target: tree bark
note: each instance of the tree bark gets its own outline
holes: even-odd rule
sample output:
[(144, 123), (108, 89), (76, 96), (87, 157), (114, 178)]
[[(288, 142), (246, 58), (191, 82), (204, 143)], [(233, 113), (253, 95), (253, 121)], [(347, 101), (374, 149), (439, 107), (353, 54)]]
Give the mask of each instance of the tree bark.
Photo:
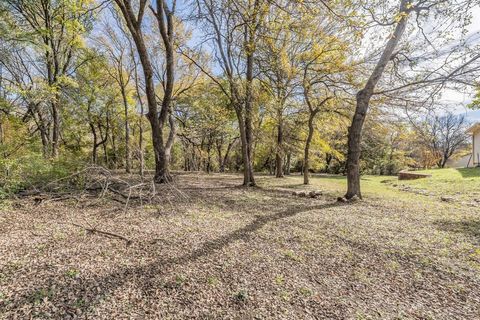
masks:
[[(253, 166), (253, 161), (252, 157), (253, 153), (253, 128), (252, 124), (253, 106), (253, 82), (254, 74), (253, 76), (254, 61), (253, 50), (251, 51), (247, 51), (247, 60), (246, 83), (246, 91), (245, 114), (245, 146), (246, 150), (245, 154), (246, 158), (244, 158), (244, 169), (246, 173), (244, 175), (244, 186), (254, 186), (256, 185), (254, 177)], [(253, 41), (249, 41), (250, 44)]]
[(140, 160), (139, 169), (140, 176), (143, 178), (145, 173), (144, 154), (144, 148), (143, 143), (144, 145), (143, 138), (143, 104), (141, 104), (141, 114), (139, 120), (139, 156)]
[(207, 152), (206, 167), (206, 171), (209, 175), (210, 174), (212, 170), (211, 159), (211, 141), (209, 141), (207, 147)]
[(48, 130), (48, 123), (46, 122), (42, 113), (38, 106), (40, 104), (30, 102), (28, 105), (28, 110), (30, 111), (39, 131), (42, 145), (42, 155), (44, 159), (48, 159), (51, 155), (50, 150), (50, 136)]
[(144, 107), (140, 90), (139, 83), (137, 65), (133, 51), (133, 48), (131, 48), (131, 57), (133, 61), (134, 65), (134, 77), (137, 99), (139, 103), (140, 107), (140, 115), (138, 120), (139, 132), (139, 160), (140, 164), (139, 165), (139, 173), (143, 181), (144, 175), (144, 158), (143, 125)]
[(289, 153), (291, 152), (287, 153), (287, 156), (285, 168), (285, 175), (290, 175), (291, 173), (291, 153)]
[(97, 142), (98, 140), (96, 131), (93, 123), (89, 121), (89, 125), (93, 136), (92, 155), (92, 162), (95, 166), (97, 163), (97, 159), (98, 161), (97, 154), (97, 150), (98, 146)]
[(239, 123), (240, 138), (242, 151), (243, 169), (244, 178), (243, 185), (246, 186), (253, 186), (255, 182), (252, 175), (252, 171), (250, 167), (251, 164), (248, 144), (249, 144), (247, 137), (245, 122), (241, 113), (241, 111), (238, 107), (235, 108), (237, 116)]
[(231, 150), (235, 143), (238, 138), (235, 138), (228, 144), (227, 149), (225, 155), (224, 155), (222, 164), (223, 166), (223, 171), (224, 173), (225, 169), (229, 162), (229, 158)]
[(282, 178), (284, 177), (283, 168), (283, 122), (281, 118), (281, 115), (279, 115), (277, 130), (277, 140), (276, 157), (275, 161), (276, 165), (276, 178)]
[(128, 102), (124, 85), (122, 83), (121, 87), (121, 91), (122, 99), (124, 107), (124, 114), (125, 120), (124, 124), (125, 136), (125, 171), (128, 173), (132, 172), (131, 171), (131, 161), (130, 140), (130, 127), (128, 117)]
[(59, 154), (60, 129), (60, 116), (58, 108), (58, 104), (56, 101), (51, 104), (52, 112), (53, 123), (52, 138), (52, 157), (54, 158), (58, 158)]
[(327, 153), (326, 152), (325, 158), (326, 164), (325, 173), (329, 173), (330, 169), (331, 161), (333, 160), (333, 156), (331, 154)]
[(49, 156), (49, 144), (50, 146), (49, 140), (48, 133), (44, 126), (42, 125), (39, 127), (42, 145), (42, 154), (45, 159), (47, 159)]
[(348, 132), (347, 175), (347, 179), (348, 189), (345, 198), (350, 199), (356, 196), (362, 198), (360, 183), (360, 174), (361, 136), (363, 127), (369, 106), (370, 100), (374, 92), (374, 90), (384, 71), (386, 66), (391, 59), (392, 55), (400, 40), (406, 28), (408, 19), (409, 9), (407, 8), (408, 0), (400, 0), (399, 14), (400, 18), (397, 23), (393, 34), (388, 41), (380, 58), (377, 64), (369, 78), (364, 88), (357, 93), (356, 98), (356, 108), (351, 125)]
[(219, 168), (219, 172), (222, 173), (225, 171), (225, 165), (223, 159), (222, 151), (223, 143), (223, 136), (221, 139), (217, 139), (216, 142), (217, 155), (218, 159)]
[(113, 127), (112, 129), (112, 133), (110, 137), (111, 138), (112, 148), (112, 167), (113, 169), (117, 169), (118, 167), (118, 157), (117, 148), (116, 135), (113, 131)]
[[(173, 89), (175, 78), (174, 68), (175, 64), (174, 59), (174, 31), (173, 12), (167, 8), (167, 3), (163, 0), (156, 1), (157, 7), (156, 17), (163, 44), (165, 48), (166, 65), (164, 85), (164, 95), (162, 101), (162, 105), (158, 119), (159, 135), (158, 161), (156, 167), (155, 182), (160, 183), (168, 183), (173, 181), (169, 168), (171, 153), (171, 148), (173, 145), (175, 134), (174, 120), (172, 114), (172, 105)], [(163, 129), (168, 119), (170, 127), (170, 132), (166, 142), (163, 141)]]
[(310, 147), (314, 132), (314, 126), (313, 122), (316, 114), (317, 112), (313, 111), (315, 112), (310, 112), (309, 116), (308, 125), (308, 133), (305, 145), (304, 154), (303, 172), (304, 180), (304, 184), (307, 185), (309, 184), (309, 171), (310, 167), (309, 158)]

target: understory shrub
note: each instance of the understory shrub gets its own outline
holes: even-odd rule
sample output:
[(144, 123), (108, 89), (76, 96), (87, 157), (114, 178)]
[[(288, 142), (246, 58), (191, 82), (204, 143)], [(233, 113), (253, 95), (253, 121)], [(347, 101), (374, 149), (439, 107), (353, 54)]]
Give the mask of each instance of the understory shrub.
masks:
[(69, 175), (83, 167), (84, 163), (76, 157), (72, 156), (65, 156), (55, 160), (49, 159), (45, 159), (42, 155), (33, 153), (28, 154), (16, 159), (0, 159), (0, 199), (7, 197), (22, 190), (30, 188), (37, 188), (51, 181), (65, 177)]

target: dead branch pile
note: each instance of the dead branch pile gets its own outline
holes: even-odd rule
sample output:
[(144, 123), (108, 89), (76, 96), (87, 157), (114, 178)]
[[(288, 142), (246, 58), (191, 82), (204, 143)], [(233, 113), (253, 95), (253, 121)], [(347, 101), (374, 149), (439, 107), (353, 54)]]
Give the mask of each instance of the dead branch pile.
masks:
[(139, 204), (150, 203), (156, 194), (156, 187), (153, 181), (145, 182), (140, 180), (139, 177), (126, 180), (121, 178), (105, 168), (98, 166), (89, 166), (66, 177), (45, 183), (42, 187), (35, 187), (21, 192), (16, 196), (25, 197), (33, 197), (36, 204), (72, 199), (78, 202), (87, 199), (105, 199), (114, 201), (120, 203), (125, 206), (125, 212), (131, 202), (138, 202)]

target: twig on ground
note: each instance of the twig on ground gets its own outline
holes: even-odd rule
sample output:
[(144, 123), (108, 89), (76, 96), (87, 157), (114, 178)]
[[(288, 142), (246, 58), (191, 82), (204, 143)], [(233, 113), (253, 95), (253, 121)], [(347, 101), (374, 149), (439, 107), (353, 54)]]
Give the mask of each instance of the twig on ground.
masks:
[(88, 228), (84, 226), (78, 224), (72, 223), (72, 225), (77, 227), (82, 228), (88, 232), (93, 233), (99, 234), (115, 238), (125, 241), (127, 247), (131, 245), (132, 244), (132, 240), (128, 239), (125, 237), (124, 236), (109, 232), (96, 229), (97, 228)]

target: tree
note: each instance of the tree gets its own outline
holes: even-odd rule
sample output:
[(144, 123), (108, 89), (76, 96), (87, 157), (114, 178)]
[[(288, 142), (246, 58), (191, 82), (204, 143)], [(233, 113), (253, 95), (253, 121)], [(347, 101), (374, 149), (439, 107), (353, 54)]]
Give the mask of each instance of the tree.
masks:
[(132, 65), (133, 63), (134, 78), (136, 98), (139, 109), (138, 127), (139, 131), (138, 149), (139, 155), (139, 173), (143, 180), (145, 172), (145, 165), (144, 142), (144, 128), (143, 124), (144, 112), (144, 108), (143, 93), (141, 89), (140, 79), (138, 69), (138, 61), (134, 51), (132, 43), (129, 41), (131, 60)]
[(258, 45), (257, 63), (260, 71), (260, 80), (262, 84), (262, 88), (266, 89), (272, 97), (272, 112), (277, 124), (276, 133), (275, 164), (275, 173), (277, 178), (284, 177), (284, 168), (285, 148), (284, 144), (285, 136), (285, 127), (288, 105), (288, 100), (295, 94), (295, 90), (298, 86), (298, 66), (303, 48), (299, 43), (302, 36), (297, 24), (292, 21), (290, 12), (282, 7), (275, 7), (270, 10), (269, 14), (266, 18), (260, 34), (261, 40)]
[[(76, 62), (76, 54), (83, 45), (82, 36), (90, 24), (93, 7), (90, 0), (74, 0), (62, 1), (42, 0), (36, 1), (4, 0), (1, 6), (11, 13), (12, 21), (16, 26), (12, 33), (17, 34), (18, 39), (10, 39), (14, 41), (18, 40), (27, 41), (33, 47), (35, 55), (40, 59), (41, 63), (36, 63), (29, 59), (40, 71), (36, 75), (42, 77), (45, 82), (45, 89), (49, 94), (49, 120), (41, 118), (41, 131), (44, 148), (49, 151), (54, 158), (58, 157), (60, 144), (61, 130), (61, 112), (60, 108), (61, 92), (64, 87), (69, 84), (69, 78), (75, 69), (75, 65), (82, 62)], [(49, 131), (50, 123), (52, 127), (51, 134), (45, 134)], [(24, 51), (23, 54), (31, 55), (30, 52)]]
[[(164, 83), (162, 83), (164, 95), (162, 99), (160, 111), (158, 112), (154, 80), (154, 72), (151, 60), (146, 43), (142, 27), (147, 6), (147, 1), (143, 0), (139, 1), (136, 13), (131, 0), (114, 0), (120, 10), (124, 18), (128, 29), (133, 39), (142, 66), (145, 83), (145, 93), (147, 97), (148, 112), (147, 116), (151, 124), (152, 138), (155, 156), (155, 175), (154, 180), (158, 183), (167, 183), (172, 181), (172, 177), (169, 169), (169, 165), (171, 154), (171, 148), (174, 142), (175, 132), (172, 114), (172, 100), (173, 88), (175, 79), (174, 74), (174, 47), (175, 43), (174, 22), (174, 17), (176, 5), (176, 0), (173, 1), (170, 8), (165, 1), (156, 1), (156, 8), (149, 7), (157, 22), (163, 44), (165, 46), (166, 62), (165, 70), (166, 76)], [(163, 134), (168, 119), (169, 120), (170, 130), (166, 142)]]
[[(332, 20), (324, 19), (320, 24), (313, 20), (309, 24), (303, 23), (303, 30), (307, 30), (307, 37), (303, 39), (302, 43), (301, 70), (301, 79), (302, 93), (307, 109), (308, 121), (308, 131), (304, 148), (303, 168), (304, 184), (309, 184), (310, 159), (310, 149), (315, 129), (315, 121), (319, 114), (324, 113), (333, 120), (334, 116), (339, 116), (344, 117), (348, 115), (344, 110), (345, 103), (344, 101), (348, 95), (348, 90), (355, 87), (355, 83), (352, 80), (352, 69), (347, 62), (347, 54), (352, 48), (347, 45), (347, 41), (353, 45), (356, 41), (355, 37), (345, 35), (345, 40), (340, 40), (337, 35), (333, 36), (329, 34), (338, 27)], [(313, 34), (315, 34), (314, 40), (311, 40)], [(344, 31), (338, 30), (339, 33)]]
[(113, 11), (113, 15), (118, 24), (115, 26), (111, 26), (106, 21), (102, 29), (103, 35), (96, 40), (105, 52), (111, 65), (106, 71), (117, 85), (121, 93), (124, 115), (125, 152), (125, 169), (127, 173), (131, 173), (132, 162), (130, 136), (130, 113), (129, 113), (132, 91), (130, 87), (135, 67), (130, 61), (131, 55), (129, 51), (132, 47), (128, 44), (130, 40), (123, 29), (121, 22)]
[(404, 33), (407, 25), (408, 16), (411, 11), (411, 6), (409, 0), (401, 0), (398, 13), (395, 20), (397, 20), (394, 32), (388, 41), (377, 64), (372, 72), (363, 89), (358, 92), (356, 96), (356, 108), (352, 122), (349, 129), (348, 144), (347, 169), (347, 174), (348, 188), (346, 198), (349, 199), (357, 196), (361, 198), (360, 183), (360, 170), (359, 165), (361, 148), (360, 147), (362, 127), (365, 121), (365, 117), (369, 107), (370, 100), (374, 92), (374, 90), (384, 71)]
[(243, 186), (254, 186), (255, 182), (253, 170), (253, 138), (254, 96), (253, 92), (254, 86), (254, 64), (260, 27), (264, 20), (270, 6), (269, 1), (259, 0), (246, 0), (236, 1), (233, 6), (229, 1), (198, 0), (197, 4), (199, 20), (207, 30), (207, 37), (212, 39), (217, 61), (221, 68), (228, 83), (228, 87), (221, 83), (204, 68), (201, 70), (207, 73), (214, 82), (221, 87), (222, 92), (228, 97), (231, 106), (235, 111), (237, 117), (242, 148), (243, 168), (244, 177)]
[(426, 146), (431, 152), (437, 160), (437, 167), (444, 168), (448, 160), (459, 150), (466, 147), (468, 137), (467, 130), (469, 125), (464, 115), (456, 115), (448, 111), (445, 115), (435, 115), (427, 118), (421, 123), (416, 125), (417, 135), (419, 142)]
[[(444, 87), (445, 83), (459, 81), (469, 72), (469, 68), (479, 59), (480, 55), (476, 54), (472, 57), (459, 58), (459, 51), (463, 50), (467, 44), (456, 45), (448, 44), (449, 34), (456, 28), (462, 29), (469, 20), (470, 1), (453, 1), (446, 6), (442, 0), (420, 0), (416, 1), (400, 0), (397, 9), (390, 6), (390, 2), (374, 3), (366, 9), (373, 23), (379, 26), (395, 27), (393, 32), (389, 35), (385, 45), (381, 50), (381, 54), (364, 86), (356, 95), (356, 109), (349, 129), (347, 163), (347, 174), (348, 186), (345, 198), (350, 199), (356, 196), (361, 198), (360, 173), (361, 135), (372, 97), (376, 95), (382, 95), (394, 101), (393, 93), (398, 96), (397, 101), (401, 101), (404, 107), (410, 107), (414, 100), (420, 101), (423, 106)], [(377, 87), (390, 61), (394, 63), (389, 73), (391, 88), (376, 91)], [(445, 52), (436, 50), (432, 53), (425, 53), (423, 58), (419, 58), (418, 54), (427, 46), (435, 48), (433, 42), (437, 42), (448, 48)], [(431, 31), (429, 39), (422, 23), (431, 24), (432, 20), (441, 21), (440, 28)], [(416, 14), (415, 25), (411, 24), (410, 34), (414, 35), (413, 39), (404, 38), (412, 14)], [(425, 91), (429, 86), (432, 93), (426, 97), (414, 97), (415, 89)], [(375, 13), (376, 9), (385, 10), (378, 20)], [(433, 62), (440, 59), (441, 67), (432, 67)]]
[(115, 103), (115, 97), (117, 93), (115, 86), (111, 84), (111, 79), (107, 70), (110, 68), (106, 57), (90, 49), (84, 53), (90, 55), (88, 62), (79, 67), (77, 70), (75, 79), (77, 86), (67, 91), (75, 104), (78, 108), (74, 108), (74, 113), (80, 123), (87, 122), (92, 137), (91, 146), (91, 160), (93, 164), (99, 164), (98, 149), (102, 146), (104, 153), (104, 164), (108, 166), (109, 159), (107, 149), (108, 140), (112, 130), (112, 115)]
[[(178, 102), (176, 113), (179, 129), (177, 133), (183, 146), (184, 171), (194, 171), (203, 170), (209, 173), (216, 169), (221, 172), (225, 171), (232, 148), (238, 139), (234, 124), (235, 120), (235, 115), (228, 105), (228, 101), (216, 84), (207, 78), (203, 78), (198, 81), (196, 86), (190, 90)], [(215, 165), (213, 159), (218, 159)]]

